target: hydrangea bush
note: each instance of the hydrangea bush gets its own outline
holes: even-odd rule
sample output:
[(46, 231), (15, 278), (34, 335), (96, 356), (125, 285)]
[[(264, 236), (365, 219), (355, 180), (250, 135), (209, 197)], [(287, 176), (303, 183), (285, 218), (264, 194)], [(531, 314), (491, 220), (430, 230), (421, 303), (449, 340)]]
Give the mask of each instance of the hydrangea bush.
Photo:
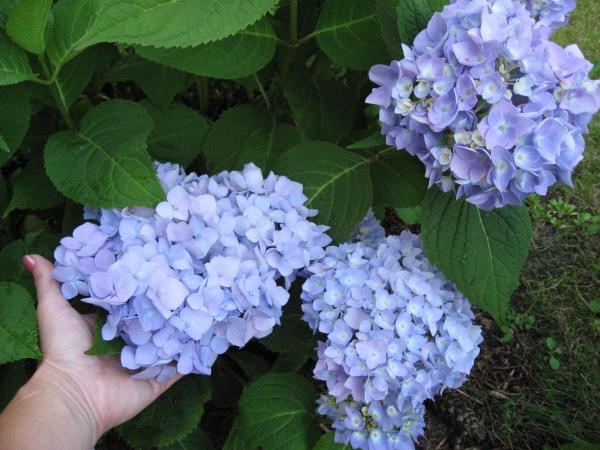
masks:
[(381, 106), (380, 117), (387, 143), (418, 157), (425, 164), (430, 186), (436, 185), (445, 191), (452, 191), (482, 209), (488, 210), (508, 205), (518, 205), (531, 193), (545, 195), (549, 187), (558, 181), (570, 186), (573, 169), (583, 158), (585, 133), (592, 116), (600, 107), (600, 82), (588, 79), (593, 65), (585, 59), (576, 45), (563, 48), (547, 39), (552, 30), (566, 22), (566, 16), (574, 9), (574, 2), (534, 1), (525, 4), (516, 0), (457, 0), (432, 17), (426, 28), (417, 35), (412, 47), (404, 46), (404, 59), (392, 62), (389, 66), (377, 65), (370, 70), (370, 79), (379, 85), (366, 101)]
[[(382, 237), (328, 247), (324, 258), (309, 269), (312, 274), (303, 285), (302, 293), (304, 318), (312, 328), (327, 336), (325, 340), (318, 343), (318, 358), (314, 372), (315, 378), (326, 383), (328, 392), (320, 398), (318, 412), (330, 418), (336, 433), (336, 442), (351, 444), (353, 448), (375, 449), (382, 448), (414, 449), (413, 441), (424, 433), (424, 402), (448, 388), (458, 388), (472, 369), (482, 339), (481, 330), (472, 323), (474, 318), (469, 302), (427, 259), (418, 236), (407, 231), (398, 236)], [(381, 236), (384, 229), (368, 220), (362, 225), (364, 237)]]
[[(20, 267), (22, 254), (39, 253), (53, 260), (63, 294), (80, 313), (96, 313), (95, 339), (88, 355), (116, 356), (133, 377), (163, 379), (186, 373), (185, 380), (136, 418), (114, 431), (107, 440), (120, 448), (150, 449), (171, 447), (245, 449), (413, 448), (427, 429), (425, 402), (466, 382), (483, 341), (473, 313), (488, 314), (508, 333), (507, 307), (528, 252), (531, 229), (524, 201), (529, 194), (545, 194), (556, 181), (571, 185), (583, 155), (588, 122), (600, 106), (600, 83), (589, 78), (591, 65), (574, 44), (563, 48), (552, 42), (552, 32), (566, 24), (575, 7), (575, 0), (256, 0), (184, 1), (0, 0), (0, 199), (2, 248), (0, 252), (0, 388), (8, 399), (36, 366), (23, 360), (41, 358), (35, 317), (33, 280)], [(383, 226), (395, 211), (412, 225), (387, 238)]]
[(223, 172), (215, 176), (187, 174), (176, 164), (157, 164), (157, 173), (167, 197), (154, 208), (134, 208), (88, 211), (86, 217), (99, 223), (86, 222), (75, 229), (72, 237), (64, 237), (54, 254), (57, 265), (53, 276), (61, 283), (63, 295), (68, 299), (81, 295), (83, 301), (100, 306), (108, 311), (107, 321), (102, 328), (102, 338), (109, 341), (120, 335), (126, 343), (121, 352), (121, 364), (128, 369), (146, 369), (134, 375), (139, 378), (154, 377), (164, 381), (176, 373), (210, 374), (214, 361), (232, 345), (242, 348), (250, 339), (267, 336), (280, 321), (282, 308), (290, 298), (287, 290), (276, 282), (280, 280), (287, 286), (311, 263), (321, 258), (330, 239), (323, 231), (327, 228), (307, 220), (318, 212), (302, 206), (306, 200), (300, 184), (271, 173), (265, 178), (259, 168), (248, 163), (242, 171)]

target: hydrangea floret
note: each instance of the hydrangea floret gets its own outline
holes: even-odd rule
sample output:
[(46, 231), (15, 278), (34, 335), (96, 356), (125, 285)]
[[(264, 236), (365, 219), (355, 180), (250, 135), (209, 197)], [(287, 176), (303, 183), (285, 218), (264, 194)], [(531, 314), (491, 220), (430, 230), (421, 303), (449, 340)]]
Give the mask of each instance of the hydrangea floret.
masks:
[(584, 141), (592, 115), (600, 109), (600, 82), (588, 78), (592, 67), (575, 44), (564, 48), (548, 40), (551, 31), (566, 22), (568, 14), (574, 7), (573, 1), (457, 0), (432, 17), (426, 29), (417, 35), (412, 47), (403, 46), (405, 58), (388, 65), (375, 65), (370, 72), (370, 79), (378, 85), (365, 101), (380, 106), (380, 120), (387, 143), (418, 157), (424, 163), (431, 186), (436, 185), (445, 191), (452, 191), (482, 209), (489, 210), (511, 204), (518, 205), (533, 192), (545, 196), (549, 187), (559, 181), (572, 187), (571, 174), (583, 157)]
[[(350, 444), (353, 448), (374, 450), (385, 449), (414, 449), (414, 441), (424, 433), (424, 401), (433, 397), (447, 387), (456, 388), (462, 384), (473, 367), (482, 339), (481, 329), (473, 324), (474, 317), (469, 303), (443, 275), (430, 264), (423, 251), (420, 238), (408, 231), (398, 235), (367, 242), (359, 241), (328, 247), (324, 258), (308, 268), (312, 274), (303, 285), (302, 293), (304, 318), (312, 329), (326, 335), (326, 339), (318, 343), (318, 361), (314, 370), (315, 378), (326, 382), (327, 393), (320, 398), (318, 412), (332, 420), (336, 442)], [(369, 221), (361, 225), (363, 237), (383, 234), (383, 230)]]
[(231, 346), (242, 347), (253, 337), (265, 337), (280, 321), (282, 307), (289, 299), (287, 288), (300, 272), (324, 255), (324, 248), (332, 241), (325, 233), (327, 227), (309, 221), (318, 212), (304, 206), (303, 185), (271, 172), (265, 179), (259, 167), (247, 164), (242, 171), (225, 171), (214, 176), (192, 174), (186, 175), (178, 165), (156, 164), (157, 173), (167, 197), (154, 208), (88, 209), (86, 215), (88, 221), (75, 229), (72, 236), (63, 238), (55, 252), (54, 277), (60, 282), (63, 294), (69, 300), (81, 294), (83, 301), (104, 308), (108, 313), (101, 336), (108, 341), (119, 335), (126, 343), (121, 353), (121, 365), (132, 370), (143, 369), (136, 377), (166, 379), (178, 372), (209, 374), (216, 358)]

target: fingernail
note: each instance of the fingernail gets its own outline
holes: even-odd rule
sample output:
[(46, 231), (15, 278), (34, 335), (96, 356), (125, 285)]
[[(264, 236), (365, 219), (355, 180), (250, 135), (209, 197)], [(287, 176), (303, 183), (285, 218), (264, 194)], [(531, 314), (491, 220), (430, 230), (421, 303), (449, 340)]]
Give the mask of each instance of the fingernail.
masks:
[(23, 263), (25, 267), (26, 267), (28, 271), (32, 272), (35, 264), (35, 260), (29, 255), (25, 255), (23, 258)]

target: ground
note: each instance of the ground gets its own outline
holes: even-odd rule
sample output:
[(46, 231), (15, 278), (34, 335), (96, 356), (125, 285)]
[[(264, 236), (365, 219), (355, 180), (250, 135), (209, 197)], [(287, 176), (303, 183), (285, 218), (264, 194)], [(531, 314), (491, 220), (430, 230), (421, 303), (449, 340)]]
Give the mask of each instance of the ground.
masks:
[[(600, 444), (600, 263), (600, 119), (596, 118), (592, 125), (584, 159), (574, 175), (575, 189), (555, 188), (548, 197), (533, 199), (529, 204), (534, 225), (534, 236), (528, 260), (521, 277), (521, 285), (512, 300), (511, 324), (514, 332), (509, 342), (486, 315), (477, 314), (486, 338), (475, 369), (462, 389), (447, 392), (437, 401), (428, 405), (426, 438), (419, 443), (421, 449), (530, 449), (555, 448), (564, 443), (579, 440)], [(600, 65), (600, 0), (579, 0), (577, 9), (568, 26), (554, 36), (562, 46), (577, 43), (590, 61)]]

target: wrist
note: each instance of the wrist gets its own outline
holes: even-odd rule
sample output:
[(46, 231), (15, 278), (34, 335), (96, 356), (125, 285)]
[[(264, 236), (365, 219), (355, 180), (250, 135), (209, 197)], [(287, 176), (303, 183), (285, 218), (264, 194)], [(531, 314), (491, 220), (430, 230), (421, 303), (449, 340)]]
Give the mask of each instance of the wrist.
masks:
[(19, 391), (16, 397), (17, 401), (28, 403), (27, 407), (40, 413), (48, 415), (47, 420), (60, 424), (58, 430), (68, 442), (68, 448), (82, 448), (91, 449), (105, 430), (101, 426), (98, 414), (93, 405), (88, 399), (86, 394), (72, 376), (56, 367), (51, 362), (43, 361), (33, 376)]

